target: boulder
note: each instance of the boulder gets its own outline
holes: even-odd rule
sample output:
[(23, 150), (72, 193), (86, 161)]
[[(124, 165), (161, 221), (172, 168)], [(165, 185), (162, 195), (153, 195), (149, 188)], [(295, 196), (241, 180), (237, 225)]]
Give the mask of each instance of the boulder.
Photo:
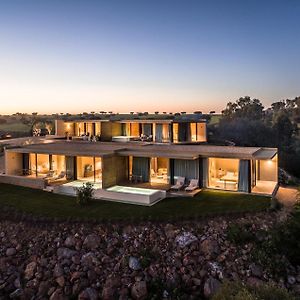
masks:
[(131, 295), (134, 300), (141, 300), (146, 299), (147, 295), (148, 295), (147, 286), (145, 281), (139, 281), (134, 283), (131, 289)]
[(95, 234), (90, 234), (88, 235), (87, 235), (84, 241), (83, 245), (87, 248), (93, 250), (91, 249), (95, 249), (99, 247), (101, 243), (101, 240), (99, 236)]
[(57, 255), (59, 259), (64, 258), (70, 258), (76, 254), (77, 252), (74, 250), (69, 249), (69, 248), (62, 247), (57, 249)]
[(8, 256), (12, 256), (16, 254), (16, 252), (17, 252), (15, 248), (8, 248), (6, 251), (6, 255)]
[(140, 262), (138, 258), (131, 256), (129, 258), (129, 268), (133, 270), (140, 270), (141, 268)]
[(87, 288), (80, 293), (78, 297), (78, 300), (95, 300), (99, 299), (99, 297), (97, 291), (93, 288), (89, 288), (91, 287)]
[(198, 240), (196, 236), (189, 232), (184, 232), (181, 234), (176, 236), (175, 241), (179, 246), (179, 247), (183, 248)]
[(207, 298), (211, 298), (212, 296), (216, 294), (219, 289), (221, 285), (220, 281), (212, 277), (210, 277), (205, 281), (204, 288), (203, 292), (206, 299)]
[(30, 280), (33, 277), (37, 267), (37, 263), (36, 262), (33, 262), (29, 263), (26, 267), (25, 272), (24, 270), (25, 275), (26, 276), (24, 276), (26, 280)]

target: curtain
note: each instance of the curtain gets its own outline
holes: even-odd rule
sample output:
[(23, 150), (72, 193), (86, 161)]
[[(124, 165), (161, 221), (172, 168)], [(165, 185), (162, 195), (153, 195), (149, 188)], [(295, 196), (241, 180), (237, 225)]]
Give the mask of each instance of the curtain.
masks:
[(208, 158), (202, 158), (201, 161), (202, 161), (201, 165), (202, 169), (202, 187), (207, 187), (208, 185)]
[(66, 156), (66, 176), (67, 180), (74, 180), (75, 178), (75, 157), (70, 156)]
[(178, 141), (181, 142), (187, 142), (191, 140), (191, 135), (190, 124), (188, 123), (179, 123), (178, 126)]
[(238, 185), (238, 191), (243, 192), (250, 192), (250, 183), (249, 185), (250, 177), (250, 160), (240, 160), (239, 165)]
[(155, 138), (156, 142), (163, 142), (163, 125), (161, 124), (156, 124), (155, 134)]
[(153, 135), (152, 134), (152, 124), (143, 124), (142, 128), (143, 130), (143, 134), (147, 136)]
[(174, 159), (174, 177), (179, 177), (177, 176), (185, 177), (186, 181), (187, 182), (192, 179), (199, 179), (199, 161), (198, 159), (194, 160), (188, 160), (178, 159)]
[(23, 171), (23, 175), (28, 175), (29, 173), (30, 166), (29, 157), (29, 153), (24, 153), (23, 156), (23, 168), (22, 166)]
[(150, 168), (150, 159), (146, 157), (133, 157), (132, 175), (141, 176), (142, 176), (142, 181), (145, 182), (149, 182)]

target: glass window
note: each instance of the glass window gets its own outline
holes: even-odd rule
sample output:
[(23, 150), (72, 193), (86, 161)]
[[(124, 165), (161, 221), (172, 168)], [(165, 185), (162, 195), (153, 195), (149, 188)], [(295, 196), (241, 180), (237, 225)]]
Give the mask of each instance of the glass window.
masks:
[(238, 187), (238, 180), (239, 160), (237, 159), (233, 159), (213, 158), (209, 158), (209, 187), (213, 188), (236, 191)]

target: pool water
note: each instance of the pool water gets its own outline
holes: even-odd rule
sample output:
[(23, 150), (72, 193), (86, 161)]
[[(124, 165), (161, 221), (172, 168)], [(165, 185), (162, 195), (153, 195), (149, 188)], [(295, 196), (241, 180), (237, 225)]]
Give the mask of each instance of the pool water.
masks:
[(142, 188), (138, 188), (122, 186), (114, 186), (106, 189), (107, 191), (123, 193), (133, 194), (148, 195), (152, 195), (159, 191), (159, 190), (148, 189)]

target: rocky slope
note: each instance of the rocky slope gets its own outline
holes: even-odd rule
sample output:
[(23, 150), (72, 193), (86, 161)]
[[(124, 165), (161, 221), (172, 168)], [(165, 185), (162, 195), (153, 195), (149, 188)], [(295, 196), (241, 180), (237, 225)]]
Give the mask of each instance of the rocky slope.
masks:
[(86, 224), (54, 223), (40, 225), (20, 222), (0, 221), (0, 299), (72, 299), (173, 299), (177, 297), (190, 299), (209, 298), (225, 279), (243, 281), (253, 285), (275, 281), (276, 285), (285, 286), (295, 291), (300, 291), (300, 270), (292, 267), (289, 275), (276, 281), (259, 265), (251, 260), (252, 244), (237, 245), (229, 241), (227, 236), (228, 226), (235, 224), (242, 225), (251, 222), (253, 231), (271, 228), (279, 219), (275, 213), (261, 213), (235, 219), (215, 218), (207, 221), (170, 224), (142, 223), (137, 225), (119, 224)]

